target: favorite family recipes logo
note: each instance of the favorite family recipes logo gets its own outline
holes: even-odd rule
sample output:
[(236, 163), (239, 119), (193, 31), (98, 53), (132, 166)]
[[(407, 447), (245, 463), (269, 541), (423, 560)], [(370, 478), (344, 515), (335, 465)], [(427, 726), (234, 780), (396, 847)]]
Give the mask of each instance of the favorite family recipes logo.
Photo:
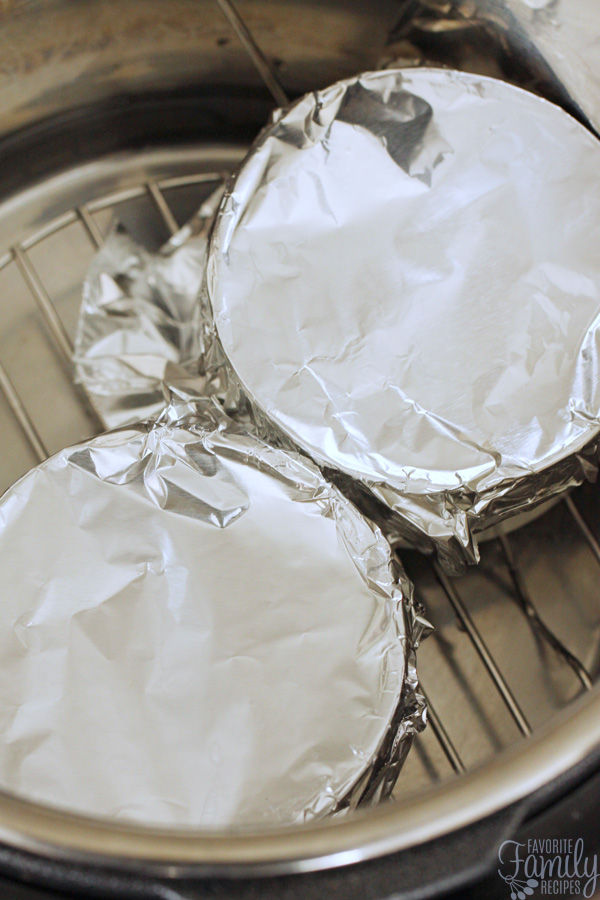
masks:
[(576, 897), (592, 898), (596, 896), (598, 876), (598, 856), (587, 852), (583, 839), (531, 839), (524, 842), (509, 840), (503, 842), (498, 851), (500, 866), (498, 872), (509, 888), (511, 900), (526, 900), (543, 896), (553, 896), (557, 898)]

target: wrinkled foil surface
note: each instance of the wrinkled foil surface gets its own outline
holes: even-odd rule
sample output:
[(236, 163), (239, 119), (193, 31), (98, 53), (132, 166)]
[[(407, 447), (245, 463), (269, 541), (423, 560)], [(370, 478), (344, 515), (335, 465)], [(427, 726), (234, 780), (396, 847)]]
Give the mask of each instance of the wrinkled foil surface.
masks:
[(0, 500), (0, 593), (4, 625), (0, 639), (0, 786), (21, 796), (82, 813), (153, 823), (215, 827), (289, 824), (327, 815), (388, 792), (415, 731), (424, 725), (425, 713), (416, 678), (414, 647), (422, 628), (410, 599), (410, 586), (392, 565), (389, 546), (380, 533), (305, 458), (271, 448), (233, 423), (215, 403), (186, 388), (171, 391), (169, 404), (157, 420), (116, 430), (60, 452), (25, 476)]
[[(163, 382), (171, 383), (187, 376), (196, 376), (203, 370), (205, 313), (201, 299), (207, 252), (207, 236), (223, 192), (221, 186), (203, 203), (198, 212), (158, 253), (151, 253), (138, 243), (120, 226), (115, 227), (94, 259), (84, 283), (83, 297), (75, 344), (74, 358), (77, 381), (83, 385), (106, 428), (113, 428), (158, 414), (164, 407)], [(204, 394), (214, 393), (213, 386), (207, 381), (204, 387)]]
[(218, 338), (240, 382), (265, 422), (301, 446), (318, 462), (359, 480), (396, 515), (411, 541), (437, 544), (449, 567), (462, 558), (477, 559), (472, 533), (594, 475), (600, 404), (597, 351), (600, 319), (600, 261), (596, 235), (600, 212), (600, 143), (564, 111), (532, 95), (500, 81), (443, 70), (416, 69), (365, 74), (305, 97), (264, 130), (224, 198), (213, 234), (207, 279)]

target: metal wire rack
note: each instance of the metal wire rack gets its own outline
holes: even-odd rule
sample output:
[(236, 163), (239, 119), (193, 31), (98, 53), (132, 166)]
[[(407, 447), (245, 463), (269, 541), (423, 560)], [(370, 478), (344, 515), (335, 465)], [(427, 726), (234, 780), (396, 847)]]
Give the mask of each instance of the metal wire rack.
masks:
[[(401, 776), (398, 790), (408, 790), (465, 772), (515, 740), (524, 738), (592, 685), (600, 667), (600, 614), (593, 589), (600, 573), (599, 515), (594, 519), (598, 493), (591, 486), (565, 499), (541, 519), (513, 535), (502, 537), (484, 546), (481, 566), (458, 579), (450, 579), (433, 562), (409, 553), (405, 563), (437, 631), (421, 647), (419, 660), (422, 682), (428, 698), (430, 727), (420, 739)], [(77, 314), (82, 273), (104, 238), (108, 222), (138, 209), (137, 221), (152, 222), (156, 235), (174, 234), (188, 210), (212, 191), (232, 161), (214, 154), (193, 172), (194, 160), (203, 154), (193, 149), (151, 155), (135, 164), (109, 159), (81, 178), (80, 201), (39, 224), (48, 186), (40, 185), (22, 201), (33, 210), (29, 218), (11, 246), (0, 250), (0, 388), (0, 427), (3, 433), (0, 491), (5, 489), (17, 476), (61, 447), (104, 429), (101, 420), (72, 376), (73, 325)], [(263, 55), (230, 0), (216, 0), (278, 104), (287, 100), (271, 63)], [(42, 344), (27, 340), (33, 332), (42, 334), (48, 365), (39, 361)], [(48, 375), (58, 366), (62, 375)]]

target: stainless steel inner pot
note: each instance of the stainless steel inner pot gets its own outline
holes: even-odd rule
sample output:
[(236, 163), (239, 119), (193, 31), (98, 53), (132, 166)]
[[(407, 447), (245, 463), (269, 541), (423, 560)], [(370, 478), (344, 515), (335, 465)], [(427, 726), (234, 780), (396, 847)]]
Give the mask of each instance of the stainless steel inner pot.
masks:
[[(400, 0), (364, 4), (356, 0), (238, 0), (235, 9), (225, 0), (8, 0), (0, 9), (0, 486), (2, 491), (38, 460), (99, 430), (97, 418), (72, 378), (70, 358), (83, 275), (115, 215), (149, 245), (157, 246), (194, 211), (225, 171), (234, 167), (275, 103), (383, 63), (395, 54), (394, 29), (409, 4)], [(600, 570), (600, 498), (596, 486), (586, 486), (514, 534), (493, 539), (482, 547), (482, 564), (451, 580), (425, 558), (407, 553), (404, 561), (437, 631), (421, 647), (418, 666), (430, 706), (430, 726), (414, 745), (395, 792), (395, 802), (336, 821), (284, 831), (240, 835), (159, 830), (76, 818), (0, 793), (0, 840), (5, 846), (43, 857), (173, 878), (194, 873), (234, 876), (304, 871), (342, 865), (421, 845), (491, 816), (544, 788), (592, 755), (600, 744), (600, 610), (596, 592)], [(489, 74), (505, 74), (484, 54), (471, 65)], [(529, 81), (527, 59), (520, 59), (517, 80)]]

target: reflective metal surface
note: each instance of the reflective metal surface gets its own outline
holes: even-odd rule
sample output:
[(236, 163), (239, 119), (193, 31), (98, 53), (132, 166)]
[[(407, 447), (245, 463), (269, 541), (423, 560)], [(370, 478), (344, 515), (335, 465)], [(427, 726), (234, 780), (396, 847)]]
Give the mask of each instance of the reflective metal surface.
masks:
[(322, 817), (343, 807), (355, 786), (367, 779), (376, 762), (383, 781), (386, 763), (395, 764), (424, 718), (414, 670), (412, 627), (404, 619), (408, 598), (396, 580), (389, 545), (378, 531), (307, 460), (266, 446), (225, 416), (218, 403), (204, 400), (195, 387), (171, 392), (168, 405), (156, 421), (117, 430), (60, 452), (23, 477), (0, 501), (1, 600), (4, 623), (0, 660), (2, 748), (0, 752), (0, 784), (23, 798), (90, 815), (142, 823), (211, 828), (286, 825)]
[[(506, 28), (513, 30), (524, 54), (535, 50), (552, 71), (556, 79), (565, 89), (574, 105), (579, 107), (595, 128), (600, 132), (600, 6), (593, 0), (507, 0)], [(499, 9), (492, 3), (492, 14), (498, 15)]]
[[(116, 226), (93, 262), (84, 284), (82, 307), (75, 340), (74, 355), (77, 382), (82, 384), (107, 429), (143, 420), (160, 412), (165, 406), (162, 384), (186, 376), (198, 376), (204, 368), (204, 313), (199, 302), (206, 262), (208, 234), (222, 195), (223, 185), (219, 185), (194, 216), (157, 254), (151, 254), (129, 236), (122, 226)], [(153, 185), (153, 196), (171, 227), (178, 227), (158, 187)], [(209, 395), (209, 385), (205, 383), (204, 394)]]
[[(16, 124), (108, 97), (120, 123), (99, 135), (93, 116), (66, 137), (42, 148), (29, 133), (0, 173), (2, 196), (19, 188), (19, 193), (0, 205), (0, 288), (0, 388), (0, 474), (5, 488), (40, 458), (101, 429), (77, 393), (39, 297), (48, 297), (72, 339), (79, 308), (81, 283), (98, 241), (116, 212), (135, 236), (155, 249), (169, 237), (169, 227), (149, 185), (156, 182), (178, 224), (183, 224), (211, 189), (203, 183), (240, 159), (244, 151), (210, 147), (205, 142), (227, 137), (232, 120), (242, 119), (253, 106), (247, 94), (239, 104), (234, 89), (225, 101), (217, 89), (211, 118), (193, 116), (195, 146), (148, 153), (107, 154), (128, 145), (125, 134), (134, 106), (120, 104), (119, 95), (129, 87), (183, 86), (151, 120), (155, 141), (192, 122), (183, 99), (192, 79), (204, 85), (259, 83), (254, 64), (212, 0), (134, 2), (44, 3), (16, 0), (3, 23), (0, 83), (1, 133), (15, 133)], [(188, 868), (231, 873), (298, 870), (345, 864), (430, 839), (474, 820), (562, 774), (599, 744), (600, 699), (596, 688), (582, 701), (580, 676), (541, 636), (533, 620), (523, 612), (500, 546), (494, 541), (482, 548), (482, 564), (454, 583), (462, 604), (453, 604), (426, 561), (412, 554), (405, 560), (437, 630), (420, 648), (420, 670), (432, 711), (429, 728), (416, 741), (399, 781), (397, 802), (342, 821), (238, 838), (155, 831), (82, 820), (4, 796), (0, 798), (0, 832), (3, 843), (69, 861), (97, 859), (135, 871), (158, 869), (172, 879)], [(597, 681), (600, 662), (598, 591), (600, 498), (595, 487), (587, 485), (509, 542), (521, 580), (541, 617)], [(394, 56), (393, 29), (405, 7), (396, 2), (303, 4), (273, 3), (239, 0), (236, 7), (288, 93), (316, 89)], [(506, 686), (534, 735), (525, 739), (507, 703)], [(520, 84), (533, 77), (535, 67), (525, 55), (515, 68)], [(498, 74), (497, 60), (487, 49), (477, 57), (487, 74)], [(50, 176), (29, 192), (22, 189), (46, 173)], [(9, 248), (22, 247), (20, 269)], [(457, 31), (455, 48), (467, 41)]]
[(490, 67), (494, 67), (512, 80), (523, 83), (524, 68), (528, 62), (531, 68), (527, 85), (532, 90), (548, 95), (575, 110), (598, 131), (600, 127), (600, 6), (593, 0), (452, 0), (442, 3), (431, 0), (419, 0), (405, 6), (396, 34), (397, 50), (405, 56), (421, 61), (422, 54), (468, 70), (487, 74)]
[[(580, 680), (562, 657), (549, 647), (518, 607), (516, 590), (497, 541), (482, 546), (482, 563), (462, 578), (440, 583), (424, 558), (408, 553), (405, 564), (437, 630), (419, 648), (420, 668), (431, 711), (429, 729), (416, 739), (399, 779), (392, 807), (349, 817), (343, 823), (239, 839), (158, 832), (82, 820), (5, 796), (0, 799), (3, 838), (11, 844), (53, 856), (90, 859), (99, 854), (128, 865), (153, 870), (161, 858), (171, 875), (190, 866), (227, 871), (307, 869), (357, 860), (435, 836), (502, 805), (505, 798), (521, 796), (584, 756), (597, 742), (597, 691), (575, 716), (569, 708), (581, 690)], [(84, 203), (94, 234), (107, 234), (115, 217), (127, 223), (134, 236), (153, 248), (169, 239), (169, 228), (146, 183), (156, 182), (178, 223), (182, 225), (209, 194), (220, 171), (240, 158), (242, 151), (222, 150), (211, 156), (196, 148), (107, 159), (65, 175), (0, 207), (0, 231), (20, 222), (21, 232), (13, 232), (67, 330), (73, 335), (80, 305), (82, 280), (96, 247), (83, 217), (71, 208)], [(595, 594), (600, 553), (600, 499), (594, 485), (579, 490), (568, 508), (563, 503), (521, 531), (515, 546), (516, 566), (541, 617), (583, 663), (595, 681), (600, 667), (600, 621)], [(28, 390), (31, 361), (9, 352), (15, 338), (26, 348), (36, 332), (42, 336), (31, 348), (37, 355), (47, 346), (52, 359), (54, 337), (10, 254), (0, 277), (19, 317), (0, 321), (4, 329), (3, 355), (14, 393), (4, 395), (0, 408), (3, 418), (2, 474), (5, 488), (47, 451), (35, 441), (50, 443), (57, 395), (63, 412), (56, 449), (101, 427), (89, 419), (77, 435), (66, 413), (81, 402), (67, 368), (62, 391), (38, 378)], [(36, 231), (36, 218), (49, 205), (58, 215)], [(518, 736), (547, 726), (553, 734), (521, 742)], [(451, 585), (462, 603), (451, 605), (445, 590)], [(193, 172), (204, 153), (204, 171)], [(563, 709), (564, 725), (555, 717)]]
[(600, 430), (600, 392), (595, 378), (600, 307), (600, 266), (593, 233), (600, 216), (600, 145), (583, 127), (556, 107), (500, 81), (440, 70), (414, 69), (369, 73), (306, 96), (263, 131), (226, 194), (218, 215), (209, 256), (207, 283), (218, 338), (236, 375), (264, 421), (292, 439), (321, 464), (361, 480), (401, 518), (401, 528), (439, 546), (445, 560), (462, 551), (471, 562), (478, 558), (473, 533), (578, 484), (594, 473), (595, 447), (588, 447)]
[[(208, 94), (241, 96), (247, 102), (256, 89), (272, 92), (274, 83), (283, 85), (287, 94), (293, 95), (375, 66), (399, 13), (399, 0), (379, 0), (368, 12), (359, 0), (306, 3), (302, 0), (287, 0), (283, 4), (272, 0), (239, 0), (234, 4), (210, 0), (94, 0), (90, 3), (37, 0), (11, 0), (3, 14), (0, 50), (0, 137), (55, 114), (62, 115), (86, 106), (114, 103), (115, 97), (149, 95), (176, 90), (182, 95), (200, 86)], [(215, 109), (208, 138), (214, 140), (227, 120), (227, 111)], [(233, 27), (226, 11), (234, 5), (243, 29)], [(63, 164), (85, 148), (65, 147)], [(266, 64), (258, 68), (256, 52), (247, 52), (255, 45)], [(181, 104), (178, 115), (186, 117), (186, 106)], [(251, 41), (241, 39), (245, 31)], [(236, 114), (244, 115), (236, 104)]]

